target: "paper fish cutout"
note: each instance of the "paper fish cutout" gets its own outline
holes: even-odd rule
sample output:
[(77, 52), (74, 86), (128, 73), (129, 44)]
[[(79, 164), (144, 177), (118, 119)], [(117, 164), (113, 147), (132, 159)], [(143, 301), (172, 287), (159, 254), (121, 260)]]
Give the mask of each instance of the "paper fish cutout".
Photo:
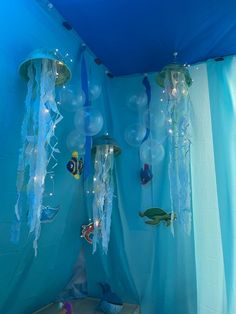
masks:
[(69, 172), (73, 175), (75, 179), (80, 179), (80, 177), (82, 173), (84, 167), (84, 163), (81, 157), (79, 160), (78, 156), (79, 156), (77, 151), (74, 151), (70, 160), (67, 164), (67, 168)]

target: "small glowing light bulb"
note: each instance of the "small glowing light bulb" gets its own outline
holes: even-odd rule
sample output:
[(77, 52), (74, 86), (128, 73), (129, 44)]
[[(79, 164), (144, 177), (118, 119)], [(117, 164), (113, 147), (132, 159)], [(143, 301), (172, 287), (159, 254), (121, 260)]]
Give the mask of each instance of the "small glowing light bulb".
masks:
[(53, 196), (53, 193), (52, 192), (48, 195)]
[(177, 91), (176, 87), (175, 89), (174, 87), (172, 90), (172, 95), (176, 95)]
[(170, 129), (167, 131), (171, 134), (174, 132), (172, 131), (174, 130)]
[(95, 182), (97, 180), (95, 176), (93, 179)]
[(34, 181), (37, 181), (37, 176), (34, 176)]
[(100, 226), (99, 225), (99, 220), (96, 219), (94, 224), (95, 224), (96, 227)]
[(65, 89), (66, 87), (64, 84), (62, 88)]
[(46, 107), (46, 109), (44, 109), (44, 113), (47, 114), (45, 113), (49, 113), (49, 111)]
[(163, 102), (163, 98), (160, 98), (160, 101)]

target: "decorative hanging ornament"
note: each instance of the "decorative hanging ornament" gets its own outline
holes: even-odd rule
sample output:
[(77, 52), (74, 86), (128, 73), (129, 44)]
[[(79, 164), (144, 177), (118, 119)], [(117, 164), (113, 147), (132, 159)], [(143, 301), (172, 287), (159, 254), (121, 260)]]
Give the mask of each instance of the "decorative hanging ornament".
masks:
[(69, 161), (66, 166), (68, 171), (72, 174), (74, 178), (78, 180), (81, 177), (84, 166), (83, 159), (78, 157), (80, 156), (79, 155), (77, 151), (73, 151), (75, 152), (72, 152), (72, 156), (70, 160)]
[(162, 222), (163, 222), (167, 225), (165, 226), (170, 226), (173, 220), (174, 220), (177, 218), (175, 213), (169, 213), (164, 210), (160, 208), (149, 208), (143, 212), (139, 212), (139, 216), (143, 218), (144, 217), (148, 218), (150, 220), (146, 220), (145, 223), (151, 225), (158, 225)]
[(98, 220), (94, 222), (90, 222), (90, 223), (86, 225), (82, 225), (81, 236), (83, 238), (90, 244), (94, 243), (93, 242), (94, 228), (96, 227), (94, 227), (95, 225), (98, 229), (100, 227), (100, 223)]
[(43, 208), (43, 201), (45, 186), (45, 181), (47, 174), (51, 174), (53, 169), (57, 164), (55, 153), (60, 153), (57, 147), (58, 143), (55, 133), (56, 126), (63, 118), (58, 109), (55, 99), (55, 87), (63, 85), (70, 79), (71, 73), (66, 64), (52, 51), (37, 50), (30, 54), (30, 56), (20, 65), (19, 72), (24, 79), (28, 81), (28, 90), (25, 102), (25, 113), (21, 131), (22, 145), (19, 155), (17, 181), (17, 201), (15, 207), (15, 213), (19, 222), (21, 218), (22, 206), (25, 197), (24, 188), (26, 185), (26, 194), (28, 209), (28, 223), (30, 231), (34, 233), (34, 241), (33, 245), (35, 252), (37, 256), (37, 242), (40, 235), (40, 226)]
[[(107, 254), (110, 235), (111, 216), (112, 212), (114, 191), (113, 172), (114, 156), (120, 154), (121, 150), (112, 138), (108, 135), (104, 135), (104, 136), (97, 138), (94, 142), (93, 150), (95, 154), (93, 185), (94, 194), (93, 205), (94, 236), (93, 237), (93, 254), (97, 248), (97, 244), (101, 241), (103, 252)], [(99, 224), (94, 223), (99, 221)]]
[(191, 121), (190, 116), (190, 99), (188, 89), (192, 85), (192, 80), (187, 67), (177, 64), (171, 64), (163, 68), (164, 69), (157, 75), (157, 82), (163, 89), (167, 104), (167, 128), (169, 147), (169, 176), (170, 186), (171, 208), (173, 213), (176, 212), (179, 221), (188, 235), (191, 231), (191, 184), (190, 161), (190, 145), (191, 147), (190, 134)]

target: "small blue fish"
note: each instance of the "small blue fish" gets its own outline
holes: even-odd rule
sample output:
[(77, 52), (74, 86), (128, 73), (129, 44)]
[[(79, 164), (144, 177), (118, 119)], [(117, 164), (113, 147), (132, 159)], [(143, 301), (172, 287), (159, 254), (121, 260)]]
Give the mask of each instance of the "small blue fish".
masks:
[(54, 221), (53, 220), (57, 214), (60, 208), (60, 206), (55, 207), (55, 208), (47, 206), (43, 206), (42, 208), (41, 217), (40, 219), (42, 224), (43, 223)]
[(151, 168), (152, 167), (148, 165), (150, 164), (144, 164), (144, 167), (140, 170), (140, 174), (141, 184), (145, 185), (146, 184), (150, 181), (152, 180), (153, 176)]

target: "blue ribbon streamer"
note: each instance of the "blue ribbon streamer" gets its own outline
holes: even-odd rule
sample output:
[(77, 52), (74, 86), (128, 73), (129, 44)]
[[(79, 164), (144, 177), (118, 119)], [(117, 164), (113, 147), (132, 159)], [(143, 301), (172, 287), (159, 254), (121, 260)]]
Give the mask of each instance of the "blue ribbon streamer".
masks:
[(147, 76), (145, 76), (142, 82), (146, 90), (147, 100), (148, 115), (148, 119), (147, 124), (145, 137), (143, 138), (142, 143), (143, 143), (149, 138), (150, 134), (150, 110), (151, 94), (151, 86), (149, 80)]
[[(90, 105), (89, 98), (88, 81), (88, 77), (86, 63), (85, 58), (83, 53), (82, 57), (81, 66), (81, 87), (85, 95), (85, 100), (84, 107), (89, 107)], [(84, 169), (84, 181), (88, 178), (90, 174), (91, 164), (91, 155), (92, 141), (92, 137), (90, 136), (86, 136), (85, 146), (85, 150)], [(85, 119), (85, 125), (89, 123), (89, 117)]]

